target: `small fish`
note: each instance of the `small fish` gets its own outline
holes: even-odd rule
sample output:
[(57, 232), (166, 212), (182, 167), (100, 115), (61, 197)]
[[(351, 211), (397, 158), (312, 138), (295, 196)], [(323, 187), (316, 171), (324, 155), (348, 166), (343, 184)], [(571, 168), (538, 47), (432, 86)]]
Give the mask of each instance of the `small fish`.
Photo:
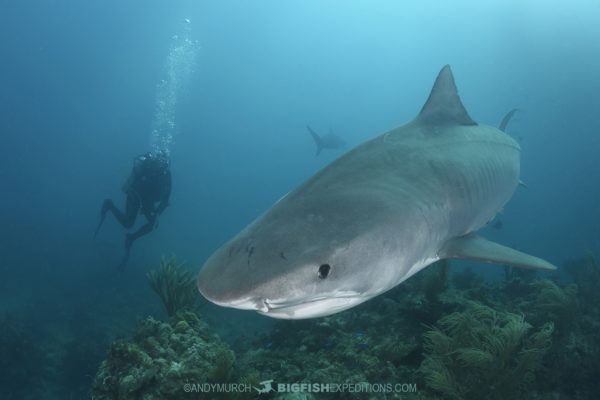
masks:
[(363, 335), (363, 333), (359, 332), (355, 332), (354, 335), (358, 337), (362, 337)]
[(271, 348), (273, 344), (274, 343), (270, 342), (266, 344), (266, 348)]
[(363, 343), (358, 346), (362, 348), (366, 348), (369, 346), (367, 344)]
[(325, 347), (329, 347), (333, 346), (333, 343), (331, 342), (329, 342), (325, 344)]

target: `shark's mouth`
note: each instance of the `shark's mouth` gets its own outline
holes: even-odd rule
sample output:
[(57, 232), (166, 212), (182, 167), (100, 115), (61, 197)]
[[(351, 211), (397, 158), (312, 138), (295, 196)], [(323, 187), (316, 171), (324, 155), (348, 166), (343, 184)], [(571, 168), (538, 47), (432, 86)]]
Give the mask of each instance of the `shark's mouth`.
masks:
[(371, 297), (366, 297), (357, 292), (342, 292), (330, 297), (323, 296), (305, 299), (295, 299), (275, 300), (260, 298), (249, 298), (233, 302), (217, 304), (229, 307), (247, 310), (254, 310), (261, 314), (274, 318), (287, 319), (301, 319), (312, 318), (330, 315), (345, 310), (365, 301)]

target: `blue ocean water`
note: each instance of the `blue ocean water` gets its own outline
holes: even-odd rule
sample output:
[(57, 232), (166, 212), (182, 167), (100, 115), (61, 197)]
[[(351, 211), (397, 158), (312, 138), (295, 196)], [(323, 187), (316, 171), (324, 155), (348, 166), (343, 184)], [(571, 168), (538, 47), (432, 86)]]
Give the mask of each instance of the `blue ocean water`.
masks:
[[(0, 312), (18, 316), (51, 357), (46, 369), (63, 370), (65, 349), (86, 341), (97, 343), (97, 357), (103, 358), (109, 343), (116, 335), (128, 336), (137, 316), (163, 315), (162, 305), (146, 284), (145, 273), (157, 267), (162, 255), (174, 254), (197, 271), (209, 255), (287, 192), (344, 152), (326, 149), (317, 158), (306, 125), (324, 134), (331, 129), (348, 142), (348, 149), (380, 133), (407, 122), (419, 112), (442, 65), (451, 64), (464, 106), (475, 121), (496, 126), (509, 109), (520, 108), (507, 130), (522, 146), (521, 176), (529, 190), (519, 188), (501, 215), (502, 229), (484, 228), (486, 237), (542, 257), (557, 265), (590, 251), (600, 255), (600, 121), (598, 117), (600, 85), (600, 2), (596, 0), (562, 1), (295, 1), (55, 1), (3, 2), (0, 6), (0, 176), (3, 188), (0, 203)], [(126, 271), (114, 272), (123, 254), (124, 229), (109, 215), (96, 240), (92, 240), (103, 198), (112, 198), (120, 208), (125, 200), (120, 188), (130, 172), (134, 156), (150, 151), (154, 145), (171, 152), (173, 187), (169, 207), (161, 217), (158, 229), (135, 242)], [(91, 361), (86, 370), (57, 373), (45, 383), (49, 398), (66, 398), (63, 393), (86, 394), (97, 365)], [(271, 322), (255, 314), (208, 307), (207, 318), (222, 335), (235, 337), (237, 327), (250, 323), (267, 330)], [(503, 272), (487, 265), (484, 270), (492, 280)]]

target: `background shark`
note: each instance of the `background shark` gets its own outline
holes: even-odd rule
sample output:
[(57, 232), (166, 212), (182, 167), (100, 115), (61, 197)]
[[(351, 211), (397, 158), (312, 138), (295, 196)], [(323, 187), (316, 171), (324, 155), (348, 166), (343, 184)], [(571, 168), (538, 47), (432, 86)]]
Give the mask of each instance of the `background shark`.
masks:
[(322, 149), (337, 149), (342, 148), (347, 144), (344, 140), (338, 136), (334, 134), (332, 129), (329, 130), (329, 133), (323, 136), (319, 136), (317, 133), (312, 130), (310, 126), (306, 126), (309, 132), (313, 138), (317, 147), (316, 156), (318, 156)]
[(430, 264), (442, 258), (458, 258), (485, 261), (541, 270), (553, 270), (554, 266), (543, 260), (486, 240), (474, 233), (497, 214), (512, 196), (519, 183), (520, 149), (519, 144), (499, 129), (474, 123), (461, 103), (450, 67), (446, 65), (440, 72), (428, 99), (418, 116), (409, 123), (382, 134), (356, 147), (324, 168), (279, 201), (209, 258), (197, 276), (198, 288), (207, 299), (219, 305), (251, 310), (276, 318), (300, 319), (328, 315), (353, 307), (394, 287)]

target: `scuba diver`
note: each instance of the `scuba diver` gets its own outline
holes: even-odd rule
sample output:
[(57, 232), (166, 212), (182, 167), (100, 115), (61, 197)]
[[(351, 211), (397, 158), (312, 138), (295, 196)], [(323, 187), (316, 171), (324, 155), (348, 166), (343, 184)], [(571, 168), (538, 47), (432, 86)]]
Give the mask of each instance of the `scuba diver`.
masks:
[(117, 269), (123, 270), (129, 258), (131, 245), (138, 238), (150, 232), (158, 226), (158, 216), (167, 208), (171, 189), (171, 175), (168, 155), (163, 152), (149, 152), (135, 158), (131, 174), (122, 187), (123, 192), (127, 194), (125, 212), (121, 212), (110, 199), (105, 199), (102, 205), (100, 222), (94, 234), (95, 239), (108, 211), (111, 211), (123, 227), (130, 229), (134, 224), (138, 213), (142, 213), (147, 218), (147, 223), (134, 233), (127, 233), (125, 239), (125, 254)]

